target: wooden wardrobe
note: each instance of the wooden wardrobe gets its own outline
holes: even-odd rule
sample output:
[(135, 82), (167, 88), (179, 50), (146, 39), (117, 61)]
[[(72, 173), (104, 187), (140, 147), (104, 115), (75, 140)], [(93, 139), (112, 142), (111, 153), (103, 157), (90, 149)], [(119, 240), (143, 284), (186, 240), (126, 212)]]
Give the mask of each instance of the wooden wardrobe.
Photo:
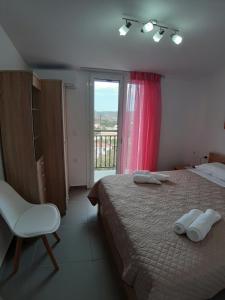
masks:
[(63, 121), (63, 86), (61, 81), (41, 80), (31, 72), (21, 71), (2, 71), (0, 74), (0, 115), (1, 135), (4, 169), (6, 180), (23, 198), (32, 203), (38, 203), (51, 202), (57, 205), (62, 215), (65, 214), (66, 208), (67, 189), (65, 175), (65, 162), (64, 139), (65, 135)]
[(0, 72), (0, 113), (1, 135), (2, 146), (4, 165), (4, 170), (7, 182), (16, 189), (18, 193), (28, 201), (34, 203), (45, 202), (45, 187), (43, 169), (43, 160), (40, 135), (40, 81), (31, 72), (9, 71)]

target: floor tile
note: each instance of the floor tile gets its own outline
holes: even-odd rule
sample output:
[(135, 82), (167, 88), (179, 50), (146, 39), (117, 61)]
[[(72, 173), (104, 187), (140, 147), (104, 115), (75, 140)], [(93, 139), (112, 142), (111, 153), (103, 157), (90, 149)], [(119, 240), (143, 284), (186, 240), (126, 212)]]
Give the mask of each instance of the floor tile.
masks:
[(68, 299), (87, 300), (91, 299), (106, 300), (116, 299), (118, 300), (123, 299), (123, 294), (120, 288), (118, 288), (117, 282), (111, 273), (112, 271), (109, 265), (100, 263), (84, 262), (75, 262), (77, 263), (64, 264), (60, 267), (60, 271), (55, 274), (51, 272), (49, 268), (41, 268), (40, 272), (33, 273), (27, 281), (25, 296), (24, 300), (26, 299), (39, 300), (39, 299), (44, 300), (54, 299), (55, 300)]
[(13, 270), (13, 261), (15, 246), (15, 239), (9, 248), (3, 267), (3, 271), (0, 278), (0, 296), (5, 300), (14, 300), (16, 295), (17, 300), (23, 299), (25, 291), (25, 283), (29, 274), (28, 272), (29, 268), (32, 264), (37, 243), (37, 239), (28, 239), (23, 241), (22, 251), (21, 256), (19, 268), (18, 272), (14, 275), (12, 274)]
[(12, 276), (9, 276), (5, 274), (1, 277), (0, 282), (0, 296), (5, 300), (16, 300), (14, 299), (20, 300), (25, 299), (24, 297), (26, 289), (26, 282), (29, 277), (29, 275), (27, 271), (27, 268), (23, 269), (20, 269), (18, 273)]
[(108, 246), (104, 237), (103, 229), (102, 229), (98, 220), (98, 218), (95, 219), (97, 220), (87, 221), (87, 224), (90, 236), (91, 256), (92, 260), (96, 260), (103, 259), (108, 260), (109, 258), (109, 251)]
[(98, 210), (98, 206), (96, 205), (97, 206), (92, 206), (90, 203), (90, 205), (87, 209), (87, 219), (93, 219), (91, 218), (95, 219), (97, 215)]
[(69, 207), (67, 214), (63, 217), (62, 216), (61, 222), (61, 226), (76, 226), (78, 224), (82, 224), (80, 223), (86, 222), (87, 218), (87, 211), (83, 210), (86, 212), (79, 211), (79, 209), (75, 209), (71, 210), (70, 209)]
[[(89, 234), (86, 227), (86, 223), (82, 223), (73, 227), (62, 227), (57, 231), (61, 239), (60, 243), (55, 243), (54, 238), (49, 236), (49, 241), (51, 245), (55, 245), (53, 248), (53, 253), (59, 264), (69, 262), (80, 261), (91, 260), (91, 254), (90, 241)], [(44, 247), (41, 240), (38, 243), (34, 259), (34, 261), (38, 262), (41, 266), (48, 266), (52, 265), (51, 261), (49, 258), (45, 248)]]
[[(37, 245), (37, 239), (25, 239), (24, 241), (23, 239), (22, 250), (20, 260), (19, 269), (20, 271), (25, 269), (29, 267), (30, 264), (32, 264), (34, 257), (35, 250)], [(12, 273), (13, 269), (13, 259), (15, 251), (16, 242), (15, 239), (14, 239), (7, 253), (7, 254), (6, 258), (2, 267), (3, 270), (1, 278), (5, 279), (6, 278)]]
[(89, 270), (89, 264), (82, 263), (78, 262), (79, 263), (73, 264), (68, 263), (60, 266), (60, 270), (56, 273), (52, 272), (50, 268), (40, 268), (39, 272), (34, 272), (27, 282), (27, 287), (25, 296), (24, 300), (26, 299), (39, 300), (39, 299), (43, 300), (56, 299), (54, 300), (69, 299), (88, 299), (86, 293), (86, 281), (85, 274), (81, 272), (84, 270)]
[(99, 260), (92, 263), (91, 274), (93, 290), (92, 294), (94, 299), (98, 299), (104, 300), (102, 299), (113, 300), (125, 300), (124, 295), (119, 279), (117, 276), (116, 270), (112, 267), (112, 264), (108, 261)]

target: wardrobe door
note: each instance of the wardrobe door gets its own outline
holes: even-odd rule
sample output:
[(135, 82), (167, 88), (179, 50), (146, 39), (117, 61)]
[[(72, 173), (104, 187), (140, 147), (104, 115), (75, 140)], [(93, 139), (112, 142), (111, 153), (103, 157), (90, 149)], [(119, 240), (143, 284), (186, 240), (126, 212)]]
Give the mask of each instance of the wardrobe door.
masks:
[(19, 71), (5, 71), (0, 73), (0, 114), (1, 130), (2, 148), (4, 160), (4, 165), (6, 181), (26, 200), (33, 203), (39, 203), (36, 169), (36, 164), (34, 152), (33, 133), (32, 105), (31, 101), (32, 97), (32, 73)]
[(65, 173), (64, 144), (63, 114), (62, 81), (56, 80), (42, 80), (41, 84), (42, 90), (41, 95), (41, 112), (42, 134), (42, 143), (45, 169), (46, 191), (46, 201), (54, 203), (59, 209), (62, 215), (65, 214), (66, 208), (66, 196)]

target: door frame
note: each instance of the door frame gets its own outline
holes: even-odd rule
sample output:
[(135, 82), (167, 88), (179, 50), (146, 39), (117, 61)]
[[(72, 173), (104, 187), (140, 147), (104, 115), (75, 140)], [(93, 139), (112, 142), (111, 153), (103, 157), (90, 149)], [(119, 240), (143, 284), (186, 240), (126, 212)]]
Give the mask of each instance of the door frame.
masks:
[(119, 169), (120, 163), (120, 155), (122, 139), (122, 112), (123, 108), (124, 90), (124, 77), (122, 73), (118, 72), (93, 72), (89, 73), (88, 96), (89, 94), (88, 105), (88, 115), (89, 121), (88, 132), (88, 136), (87, 167), (87, 188), (91, 188), (94, 183), (94, 145), (93, 141), (94, 137), (93, 133), (94, 123), (94, 81), (98, 80), (101, 81), (112, 81), (119, 82), (119, 88), (118, 111), (118, 129), (117, 154), (116, 169), (116, 173), (118, 173), (120, 168)]

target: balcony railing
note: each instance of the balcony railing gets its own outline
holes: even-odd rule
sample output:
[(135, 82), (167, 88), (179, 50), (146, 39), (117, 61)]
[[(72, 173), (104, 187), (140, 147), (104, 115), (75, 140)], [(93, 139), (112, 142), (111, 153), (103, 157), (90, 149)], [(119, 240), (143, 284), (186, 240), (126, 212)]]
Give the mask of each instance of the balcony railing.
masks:
[(116, 169), (117, 153), (117, 140), (118, 133), (117, 135), (117, 130), (94, 130), (94, 168), (97, 169)]

